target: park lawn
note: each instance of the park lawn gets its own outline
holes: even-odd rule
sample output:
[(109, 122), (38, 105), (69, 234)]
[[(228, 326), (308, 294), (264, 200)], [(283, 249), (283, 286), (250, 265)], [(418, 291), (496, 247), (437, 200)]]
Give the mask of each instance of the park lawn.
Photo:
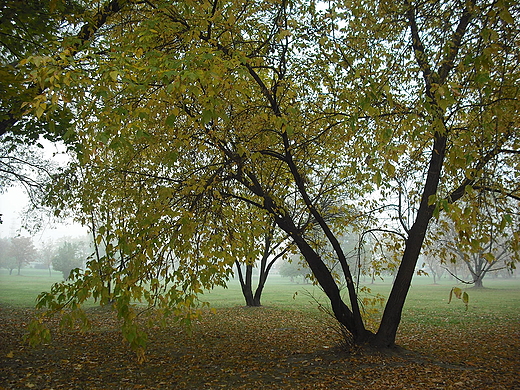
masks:
[[(509, 280), (502, 284), (493, 280), (485, 281), (485, 290), (466, 289), (471, 297), (468, 311), (459, 299), (447, 304), (452, 282), (445, 280), (439, 285), (431, 285), (429, 278), (415, 278), (403, 315), (398, 341), (401, 348), (385, 352), (362, 349), (345, 351), (338, 348), (341, 338), (333, 329), (334, 321), (318, 309), (315, 300), (323, 302), (319, 290), (311, 285), (297, 285), (274, 275), (266, 286), (262, 308), (244, 308), (237, 282), (230, 283), (229, 289), (215, 289), (202, 297), (211, 303), (217, 312), (207, 311), (189, 333), (177, 323), (149, 329), (149, 342), (145, 362), (139, 364), (120, 336), (117, 319), (105, 308), (87, 308), (94, 327), (88, 331), (55, 331), (51, 344), (33, 348), (22, 343), (21, 339), (32, 316), (31, 304), (35, 295), (56, 280), (35, 279), (32, 283), (26, 283), (24, 278), (0, 274), (0, 389), (222, 389), (399, 389), (410, 388), (433, 389), (505, 389), (520, 388), (518, 369), (520, 365), (520, 280)], [(387, 294), (390, 286), (388, 282), (380, 281), (370, 287), (373, 293)], [(6, 291), (17, 297), (6, 297)]]

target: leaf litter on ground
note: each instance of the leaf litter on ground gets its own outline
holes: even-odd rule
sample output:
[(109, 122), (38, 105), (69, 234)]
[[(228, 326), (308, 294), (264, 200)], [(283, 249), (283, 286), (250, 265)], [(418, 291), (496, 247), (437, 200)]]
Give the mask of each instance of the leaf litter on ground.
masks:
[(213, 313), (209, 311), (196, 323), (190, 333), (177, 324), (151, 328), (145, 362), (139, 364), (119, 333), (117, 320), (111, 311), (93, 310), (89, 313), (94, 327), (88, 331), (56, 331), (50, 344), (32, 348), (21, 341), (26, 326), (33, 316), (32, 310), (0, 307), (0, 389), (299, 389), (508, 389), (519, 388), (520, 318), (502, 319), (502, 326), (486, 322), (473, 326), (439, 326), (411, 322), (403, 324), (398, 342), (400, 347), (385, 352), (363, 348), (346, 351), (340, 348), (341, 337), (332, 330), (329, 318), (323, 313), (272, 307), (249, 308), (239, 307), (220, 309)]

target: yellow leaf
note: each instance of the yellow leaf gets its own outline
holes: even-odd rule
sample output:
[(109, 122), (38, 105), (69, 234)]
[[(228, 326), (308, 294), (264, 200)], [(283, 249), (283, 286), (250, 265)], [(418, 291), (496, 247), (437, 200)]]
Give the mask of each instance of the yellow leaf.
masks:
[(111, 71), (109, 74), (113, 81), (117, 81), (118, 75), (119, 77), (119, 72), (117, 71)]
[(5, 355), (7, 356), (5, 357), (9, 358), (13, 358), (14, 357), (14, 353), (15, 352), (11, 351)]

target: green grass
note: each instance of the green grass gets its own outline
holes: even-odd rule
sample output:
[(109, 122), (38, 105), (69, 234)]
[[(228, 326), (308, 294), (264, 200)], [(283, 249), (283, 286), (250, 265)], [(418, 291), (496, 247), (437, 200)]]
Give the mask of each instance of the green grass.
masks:
[[(310, 307), (309, 302), (313, 300), (309, 294), (313, 294), (318, 297), (324, 297), (324, 295), (318, 287), (311, 284), (302, 284), (292, 283), (289, 279), (281, 277), (277, 275), (270, 275), (262, 293), (261, 301), (262, 305), (266, 306), (289, 307), (303, 309)], [(217, 287), (201, 296), (201, 300), (209, 302), (214, 307), (224, 307), (245, 306), (245, 300), (243, 298), (239, 281), (235, 279), (229, 281), (227, 288)]]
[(29, 268), (21, 269), (21, 275), (17, 275), (17, 270), (13, 270), (13, 274), (10, 276), (8, 270), (0, 269), (0, 303), (18, 307), (30, 307), (34, 306), (37, 297), (40, 292), (49, 290), (52, 284), (63, 280), (62, 273), (54, 271), (50, 276), (48, 270), (44, 270)]
[[(440, 284), (433, 285), (431, 278), (421, 276), (414, 278), (403, 313), (403, 320), (409, 323), (421, 325), (446, 326), (454, 324), (484, 321), (500, 324), (512, 318), (518, 318), (520, 306), (520, 278), (510, 279), (484, 279), (485, 288), (480, 290), (461, 285), (452, 280), (442, 279)], [(62, 280), (61, 272), (54, 272), (50, 276), (47, 270), (22, 269), (21, 276), (9, 275), (8, 270), (0, 270), (0, 303), (16, 307), (33, 307), (38, 294), (43, 291), (48, 291), (52, 284)], [(262, 295), (262, 305), (290, 309), (315, 311), (317, 307), (315, 299), (326, 305), (327, 299), (318, 287), (310, 284), (301, 284), (291, 283), (289, 279), (271, 274)], [(215, 308), (244, 306), (244, 301), (238, 280), (231, 280), (227, 288), (219, 287), (207, 292), (200, 299), (208, 302)], [(470, 297), (469, 308), (466, 312), (463, 302), (455, 298), (448, 306), (448, 299), (451, 288), (457, 285), (467, 291)], [(391, 287), (391, 279), (383, 281), (379, 280), (372, 284), (368, 281), (366, 285), (371, 289), (372, 293), (387, 296)]]

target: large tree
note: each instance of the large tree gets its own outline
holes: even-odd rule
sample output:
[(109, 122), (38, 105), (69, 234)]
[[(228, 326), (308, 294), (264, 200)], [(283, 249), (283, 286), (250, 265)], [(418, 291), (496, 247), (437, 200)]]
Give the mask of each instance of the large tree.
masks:
[[(127, 339), (137, 340), (129, 299), (143, 300), (171, 311), (194, 303), (191, 294), (224, 280), (233, 262), (230, 249), (242, 245), (225, 233), (237, 202), (266, 212), (297, 247), (329, 299), (336, 319), (349, 331), (354, 342), (386, 347), (394, 344), (404, 304), (429, 225), (442, 213), (458, 222), (465, 212), (457, 203), (463, 197), (471, 201), (475, 192), (490, 191), (498, 194), (497, 211), (508, 213), (508, 198), (519, 202), (518, 173), (518, 26), (513, 21), (520, 13), (516, 4), (475, 1), (410, 2), (331, 1), (319, 9), (314, 3), (278, 1), (241, 2), (231, 1), (178, 2), (161, 0), (126, 4), (102, 30), (85, 57), (45, 64), (56, 76), (46, 86), (77, 107), (77, 135), (82, 145), (79, 162), (90, 174), (75, 184), (88, 189), (77, 203), (80, 209), (96, 204), (115, 210), (123, 217), (100, 229), (100, 240), (109, 231), (115, 245), (126, 257), (124, 269), (108, 268), (117, 286), (110, 295), (127, 325)], [(379, 230), (394, 231), (402, 241), (398, 271), (377, 332), (365, 329), (353, 275), (338, 237), (358, 215), (374, 214), (376, 207), (396, 222)], [(80, 288), (82, 298), (98, 293), (99, 277), (87, 270), (75, 283), (55, 286), (53, 291), (66, 290), (67, 300)], [(327, 240), (347, 288), (348, 298), (344, 301), (339, 282), (316, 246), (316, 232)], [(166, 281), (175, 285), (166, 295), (143, 293), (145, 281), (155, 286)], [(59, 308), (63, 304), (52, 299), (60, 294), (43, 294), (39, 304)], [(168, 266), (158, 254), (173, 253), (175, 267)], [(166, 279), (153, 277), (158, 268)]]

